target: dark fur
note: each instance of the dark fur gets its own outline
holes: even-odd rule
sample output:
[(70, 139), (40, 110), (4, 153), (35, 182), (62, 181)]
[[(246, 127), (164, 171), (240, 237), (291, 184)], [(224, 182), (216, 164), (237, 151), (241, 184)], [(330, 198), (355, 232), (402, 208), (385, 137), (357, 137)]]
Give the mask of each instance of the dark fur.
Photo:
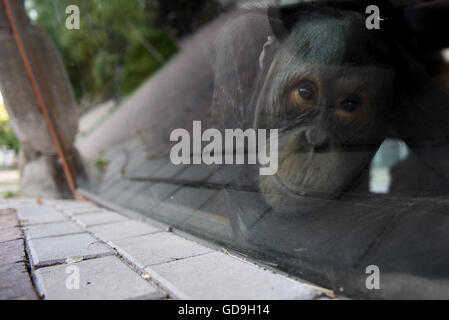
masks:
[[(279, 212), (313, 212), (327, 202), (315, 198), (333, 199), (341, 195), (351, 184), (363, 168), (367, 165), (382, 141), (387, 136), (392, 112), (393, 92), (393, 82), (395, 69), (388, 39), (379, 33), (371, 33), (365, 27), (365, 14), (330, 8), (310, 13), (301, 17), (301, 22), (293, 28), (289, 36), (271, 49), (276, 51), (270, 64), (263, 88), (257, 102), (255, 128), (280, 128), (279, 153), (280, 159), (278, 175), (274, 176), (261, 177), (259, 186), (267, 201)], [(335, 116), (339, 101), (344, 100), (343, 89), (339, 91), (340, 84), (344, 88), (350, 86), (349, 94), (361, 86), (370, 100), (365, 102), (367, 115), (363, 121), (342, 121)], [(304, 110), (291, 105), (289, 94), (303, 79), (317, 83), (322, 94), (316, 104), (311, 108)], [(326, 136), (326, 145), (315, 145), (308, 140), (311, 131)]]

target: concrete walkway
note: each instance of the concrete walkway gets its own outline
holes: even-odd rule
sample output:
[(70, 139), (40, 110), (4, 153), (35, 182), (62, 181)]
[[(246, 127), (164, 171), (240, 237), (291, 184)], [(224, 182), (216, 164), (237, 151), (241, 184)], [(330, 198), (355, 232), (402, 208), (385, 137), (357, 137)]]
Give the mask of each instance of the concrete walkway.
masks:
[[(225, 250), (218, 251), (182, 237), (160, 226), (148, 224), (99, 207), (91, 203), (67, 200), (37, 201), (33, 199), (1, 199), (0, 208), (12, 208), (17, 211), (18, 219), (6, 214), (0, 226), (13, 226), (19, 240), (16, 245), (23, 256), (11, 260), (12, 255), (0, 246), (0, 263), (19, 263), (20, 267), (24, 268), (23, 245), (18, 227), (19, 222), (25, 237), (25, 243), (34, 285), (39, 296), (44, 299), (210, 299), (312, 299), (333, 298), (332, 292), (296, 280), (263, 268), (233, 255)], [(22, 294), (7, 294), (0, 283), (0, 299), (22, 298), (31, 299), (35, 297), (31, 286), (23, 271), (20, 276), (9, 281), (10, 286), (21, 284), (24, 289)], [(7, 279), (11, 271), (0, 269), (1, 279)]]
[(29, 277), (27, 270), (27, 260), (24, 248), (24, 243), (23, 234), (19, 226), (19, 222), (15, 209), (0, 209), (0, 300), (22, 299), (33, 300), (37, 298), (37, 296)]

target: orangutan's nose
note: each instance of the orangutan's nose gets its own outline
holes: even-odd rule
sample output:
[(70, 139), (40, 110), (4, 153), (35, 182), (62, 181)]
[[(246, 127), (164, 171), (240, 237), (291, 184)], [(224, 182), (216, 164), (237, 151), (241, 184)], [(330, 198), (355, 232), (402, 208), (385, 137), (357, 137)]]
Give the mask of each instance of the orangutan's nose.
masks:
[(327, 145), (329, 141), (329, 137), (326, 131), (325, 131), (319, 127), (312, 127), (305, 132), (305, 135), (308, 142), (309, 143), (313, 146), (317, 148), (321, 148), (326, 146)]

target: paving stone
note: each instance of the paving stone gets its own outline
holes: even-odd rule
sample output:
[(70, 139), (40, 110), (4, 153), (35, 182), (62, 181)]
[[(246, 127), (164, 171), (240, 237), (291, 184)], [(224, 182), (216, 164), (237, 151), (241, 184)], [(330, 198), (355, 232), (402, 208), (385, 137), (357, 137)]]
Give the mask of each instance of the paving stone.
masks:
[[(449, 243), (447, 233), (449, 226), (449, 219), (446, 219), (447, 205), (441, 209), (445, 214), (428, 210), (408, 210), (396, 217), (377, 241), (376, 245), (372, 247), (370, 251), (359, 264), (361, 269), (365, 270), (368, 265), (377, 265), (382, 273), (388, 273), (392, 274), (400, 272), (405, 275), (391, 277), (389, 282), (382, 281), (381, 291), (385, 288), (385, 292), (376, 292), (376, 297), (383, 298), (394, 297), (408, 299), (416, 299), (423, 295), (430, 299), (439, 298), (448, 299), (449, 292), (447, 283), (443, 282), (447, 277), (449, 265), (446, 254), (449, 249)], [(395, 286), (396, 281), (404, 282), (401, 293)], [(439, 284), (420, 280), (419, 278), (439, 280)], [(410, 282), (403, 280), (409, 278)]]
[(85, 204), (89, 202), (87, 202), (75, 200), (57, 199), (56, 200), (44, 199), (43, 202), (45, 205), (54, 206), (63, 206), (61, 207), (68, 206), (66, 207), (78, 206), (81, 204)]
[(101, 185), (98, 191), (99, 194), (103, 196), (108, 196), (114, 194), (112, 193), (117, 193), (120, 188), (116, 188), (118, 187), (116, 186), (124, 181), (120, 175), (121, 174), (116, 174), (111, 178), (106, 180), (103, 176), (103, 179)]
[(38, 239), (30, 240), (28, 243), (34, 266), (39, 267), (51, 265), (57, 263), (61, 263), (70, 257), (77, 257), (90, 258), (109, 254), (112, 251), (102, 243), (90, 235), (86, 233), (84, 234), (78, 234), (56, 237)]
[(74, 216), (89, 213), (100, 212), (105, 211), (105, 210), (99, 207), (92, 205), (88, 205), (90, 206), (86, 206), (73, 208), (62, 209), (64, 213), (68, 214), (70, 216)]
[(142, 194), (137, 194), (133, 199), (131, 202), (130, 200), (126, 207), (129, 208), (134, 211), (137, 212), (141, 213), (145, 215), (150, 215), (148, 212), (150, 208), (154, 206), (154, 202), (155, 201), (150, 198), (146, 197), (144, 193), (140, 193)]
[(113, 159), (118, 155), (122, 155), (123, 156), (122, 152), (125, 147), (126, 149), (126, 142), (123, 143), (114, 145), (115, 146), (112, 146), (106, 150), (104, 150), (104, 152), (102, 155), (104, 159), (109, 161)]
[[(185, 165), (175, 165), (171, 162), (169, 158), (163, 158), (164, 164), (156, 170), (148, 170), (148, 168), (147, 167), (147, 172), (142, 176), (147, 177), (153, 179), (171, 179), (188, 167)], [(158, 165), (158, 163), (155, 164)]]
[(214, 239), (217, 241), (222, 241), (224, 240), (231, 241), (235, 240), (234, 236), (235, 236), (230, 222), (227, 218), (216, 215), (215, 212), (203, 210), (196, 210), (187, 220), (183, 221), (183, 225), (188, 229), (203, 235), (207, 236), (207, 239)]
[(12, 213), (8, 214), (0, 215), (0, 230), (2, 230), (4, 228), (10, 228), (12, 227), (19, 226), (19, 222), (15, 213)]
[(136, 183), (132, 180), (124, 179), (122, 179), (117, 183), (115, 184), (109, 189), (114, 190), (115, 194), (114, 197), (111, 198), (111, 200), (116, 201), (116, 199), (120, 198), (123, 194), (124, 193), (132, 187)]
[(217, 252), (177, 261), (151, 266), (145, 269), (153, 279), (177, 297), (183, 299), (208, 299), (212, 300), (227, 299), (239, 300), (244, 299), (252, 300), (279, 299), (311, 299), (319, 295), (323, 292), (304, 285), (299, 282), (263, 269), (253, 264), (225, 254)]
[(83, 208), (96, 207), (94, 206), (96, 205), (91, 202), (86, 201), (66, 200), (56, 200), (59, 201), (55, 203), (55, 206), (60, 209), (79, 209)]
[(129, 186), (129, 181), (127, 180), (121, 179), (114, 183), (108, 188), (100, 193), (102, 197), (112, 201), (118, 197), (127, 186)]
[(21, 228), (15, 227), (11, 228), (6, 228), (0, 229), (0, 243), (8, 241), (16, 240), (22, 238), (22, 233), (20, 229)]
[(146, 189), (151, 185), (147, 182), (141, 181), (132, 181), (126, 189), (122, 190), (122, 191), (113, 201), (113, 202), (124, 206), (134, 198), (136, 197), (136, 194), (141, 193), (139, 192)]
[(79, 267), (80, 283), (80, 288), (69, 290), (66, 286), (66, 282), (68, 275), (66, 272), (68, 266), (67, 264), (38, 269), (36, 272), (37, 285), (41, 293), (45, 295), (45, 299), (100, 300), (145, 299), (161, 299), (167, 296), (149, 282), (145, 280), (114, 256), (105, 257), (83, 261), (69, 265)]
[(210, 252), (212, 250), (168, 232), (161, 232), (149, 235), (125, 239), (116, 240), (111, 243), (109, 243), (119, 251), (119, 252), (138, 266), (141, 267), (157, 264), (203, 254)]
[(219, 185), (224, 186), (230, 184), (233, 180), (238, 179), (240, 173), (239, 170), (235, 170), (235, 166), (223, 165), (221, 167), (210, 176), (208, 177), (207, 182), (210, 183)]
[[(0, 209), (0, 216), (4, 215), (8, 215), (16, 212), (16, 210), (11, 208), (4, 208)], [(4, 205), (7, 207), (10, 205)]]
[(95, 213), (85, 214), (76, 216), (76, 219), (82, 226), (87, 227), (98, 225), (106, 224), (115, 222), (127, 220), (127, 218), (117, 213), (109, 211), (103, 211), (105, 212)]
[(5, 213), (7, 214), (10, 212), (4, 212), (7, 210), (14, 210), (15, 206), (14, 204), (6, 203), (2, 204), (0, 204), (0, 215), (5, 214)]
[(155, 183), (157, 184), (152, 184), (149, 188), (137, 194), (135, 198), (129, 203), (128, 207), (147, 216), (152, 214), (151, 209), (156, 206), (160, 202), (168, 197), (178, 189), (181, 187), (178, 185), (163, 183)]
[(131, 170), (128, 171), (129, 176), (135, 177), (139, 177), (139, 178), (148, 176), (150, 174), (155, 171), (156, 171), (167, 163), (167, 159), (162, 158), (158, 158), (153, 160), (147, 161), (140, 165), (137, 169)]
[(68, 218), (54, 208), (46, 206), (35, 206), (29, 207), (22, 208), (17, 211), (18, 216), (20, 220), (23, 225), (27, 225), (45, 223), (57, 222), (67, 220)]
[(130, 159), (127, 165), (126, 166), (126, 173), (132, 172), (138, 168), (144, 163), (148, 161), (147, 157), (147, 153), (143, 147), (143, 150), (137, 150), (130, 155)]
[(166, 203), (170, 203), (183, 206), (189, 208), (193, 209), (197, 209), (218, 192), (217, 190), (200, 188), (187, 187), (183, 187), (175, 192), (170, 197), (165, 200)]
[(146, 149), (146, 145), (144, 140), (138, 135), (138, 136), (129, 140), (125, 143), (125, 146), (128, 152), (132, 153), (144, 150)]
[(2, 210), (8, 209), (17, 210), (21, 208), (36, 206), (36, 204), (23, 203), (19, 202), (14, 202), (16, 203), (9, 203), (11, 204), (1, 206)]
[(217, 216), (225, 218), (233, 222), (235, 227), (245, 232), (253, 226), (270, 208), (260, 193), (253, 192), (229, 190), (225, 189), (219, 192), (199, 209), (203, 211), (209, 212)]
[(97, 192), (98, 194), (102, 194), (108, 191), (117, 181), (121, 180), (121, 178), (120, 174), (117, 174), (113, 179), (105, 180), (103, 177), (102, 182), (99, 187)]
[(79, 225), (71, 221), (61, 222), (39, 225), (35, 225), (24, 227), (25, 232), (27, 240), (31, 240), (31, 239), (48, 237), (66, 235), (85, 232)]
[(145, 223), (130, 220), (130, 221), (119, 222), (105, 225), (90, 227), (89, 231), (93, 232), (94, 234), (105, 241), (109, 241), (145, 235), (161, 231), (160, 229)]
[(196, 209), (197, 209), (218, 192), (217, 190), (200, 188), (184, 187), (178, 190), (161, 203), (156, 205), (151, 209), (152, 215), (158, 219), (160, 219), (169, 224), (175, 225), (179, 225), (183, 224), (185, 220), (190, 218), (194, 214)]
[(231, 189), (244, 190), (256, 190), (257, 182), (255, 179), (259, 174), (258, 172), (259, 168), (257, 165), (222, 165), (221, 168), (208, 177), (206, 182), (212, 184), (217, 185), (217, 187), (230, 187)]
[(188, 216), (192, 215), (194, 211), (200, 207), (205, 203), (218, 192), (217, 190), (200, 188), (186, 187), (182, 187), (175, 192), (162, 202), (160, 206), (155, 206), (153, 210), (158, 216), (165, 217), (171, 215), (175, 218), (178, 216), (184, 216), (181, 218), (188, 218)]
[(22, 238), (17, 240), (9, 241), (1, 243), (0, 244), (0, 265), (4, 265), (24, 261), (25, 258), (24, 245)]
[(145, 192), (145, 196), (157, 201), (158, 202), (166, 199), (167, 198), (177, 190), (181, 187), (179, 185), (163, 183), (158, 183), (156, 184), (155, 184), (151, 187)]
[[(288, 215), (280, 215), (273, 211), (267, 212), (252, 228), (246, 235), (252, 245), (265, 248), (269, 252), (276, 251), (294, 255), (295, 261), (310, 261), (315, 269), (319, 266), (319, 273), (326, 277), (336, 278), (332, 273), (336, 270), (352, 270), (353, 266), (359, 264), (360, 258), (366, 254), (368, 248), (378, 241), (379, 237), (385, 230), (395, 213), (394, 209), (387, 207), (372, 206), (361, 203), (353, 203), (341, 201), (329, 201), (327, 210), (319, 210), (310, 215), (302, 215), (298, 218), (293, 219)], [(328, 200), (309, 198), (313, 201), (325, 202)]]
[(177, 180), (189, 181), (194, 182), (201, 182), (203, 181), (210, 176), (219, 169), (219, 165), (190, 165), (182, 172), (178, 175), (176, 177)]
[(104, 181), (109, 180), (113, 178), (117, 175), (121, 175), (121, 170), (124, 166), (126, 163), (126, 156), (122, 149), (120, 152), (113, 156), (115, 157), (111, 159), (105, 159), (109, 162), (108, 163), (106, 167), (106, 170), (103, 177)]
[(182, 226), (188, 218), (192, 216), (194, 212), (194, 209), (187, 207), (174, 203), (164, 201), (161, 203), (156, 203), (152, 205), (149, 214), (152, 218), (173, 226)]
[(0, 265), (0, 300), (33, 300), (38, 298), (34, 290), (24, 263), (22, 262), (4, 265)]

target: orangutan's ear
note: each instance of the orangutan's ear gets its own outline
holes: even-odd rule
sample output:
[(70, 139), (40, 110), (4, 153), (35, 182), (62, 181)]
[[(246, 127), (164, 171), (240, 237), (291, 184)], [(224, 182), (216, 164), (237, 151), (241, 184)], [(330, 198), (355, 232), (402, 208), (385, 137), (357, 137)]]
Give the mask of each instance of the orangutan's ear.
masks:
[(263, 70), (267, 64), (267, 60), (269, 59), (269, 55), (268, 52), (272, 46), (275, 40), (276, 39), (272, 36), (268, 36), (267, 40), (264, 44), (260, 55), (259, 58), (259, 64), (260, 70)]

